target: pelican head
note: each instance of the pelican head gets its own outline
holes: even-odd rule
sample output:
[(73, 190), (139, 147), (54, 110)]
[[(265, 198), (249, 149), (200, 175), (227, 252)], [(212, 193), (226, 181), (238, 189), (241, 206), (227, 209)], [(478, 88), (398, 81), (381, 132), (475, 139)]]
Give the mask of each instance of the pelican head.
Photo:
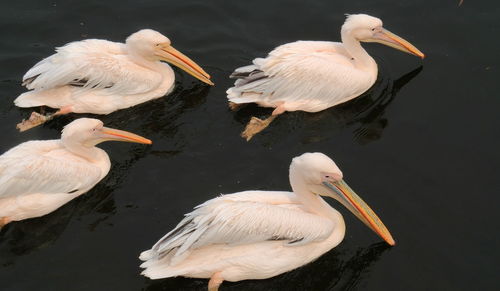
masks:
[(62, 129), (61, 139), (64, 144), (80, 144), (88, 147), (92, 147), (104, 141), (120, 141), (147, 144), (152, 144), (152, 141), (138, 135), (125, 131), (104, 127), (103, 122), (97, 119), (87, 118), (79, 118), (65, 126), (63, 130)]
[(409, 42), (385, 29), (382, 22), (379, 18), (374, 17), (364, 14), (351, 14), (353, 15), (348, 15), (346, 20), (342, 27), (341, 31), (342, 35), (350, 35), (359, 41), (364, 42), (377, 42), (417, 56), (423, 59), (425, 55)]
[(214, 85), (210, 79), (210, 75), (205, 72), (202, 68), (189, 58), (171, 46), (171, 42), (167, 37), (156, 31), (149, 29), (143, 29), (129, 36), (126, 41), (126, 44), (129, 51), (149, 61), (165, 61), (180, 68), (189, 74), (203, 82), (212, 85)]
[(306, 187), (309, 192), (316, 195), (327, 196), (335, 199), (341, 203), (366, 225), (370, 228), (390, 245), (393, 246), (395, 242), (387, 228), (373, 211), (347, 184), (343, 179), (343, 174), (334, 161), (327, 156), (321, 153), (306, 153), (293, 159), (290, 168), (290, 181), (293, 188)]

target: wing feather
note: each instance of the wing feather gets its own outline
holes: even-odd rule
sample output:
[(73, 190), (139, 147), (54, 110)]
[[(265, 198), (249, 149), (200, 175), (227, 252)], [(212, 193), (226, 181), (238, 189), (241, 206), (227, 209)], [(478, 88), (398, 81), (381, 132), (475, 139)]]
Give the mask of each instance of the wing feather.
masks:
[(124, 44), (96, 39), (90, 39), (71, 43), (56, 49), (56, 53), (44, 59), (31, 68), (23, 77), (23, 83), (28, 89), (41, 90), (68, 85), (77, 85), (83, 91), (93, 89), (102, 89), (104, 94), (113, 94), (117, 93), (128, 94), (137, 94), (147, 92), (160, 84), (162, 79), (161, 74), (138, 65), (130, 60)]
[[(168, 255), (173, 259), (184, 255), (196, 249), (215, 244), (223, 244), (232, 245), (254, 243), (272, 240), (282, 240), (286, 245), (303, 244), (313, 241), (323, 240), (329, 236), (334, 228), (334, 223), (330, 220), (304, 211), (292, 201), (282, 204), (273, 203), (272, 199), (275, 194), (279, 197), (281, 195), (287, 199), (285, 192), (246, 191), (239, 193), (227, 195), (212, 199), (196, 207), (194, 211), (190, 213), (170, 232), (160, 239), (143, 257), (155, 256), (162, 258)], [(267, 201), (261, 201), (259, 197), (263, 197), (262, 193), (271, 198)]]
[(64, 159), (64, 155), (59, 157), (49, 154), (54, 150), (60, 148), (55, 140), (53, 141), (32, 141), (24, 143), (8, 151), (0, 157), (0, 198), (37, 193), (68, 193), (91, 188), (101, 179), (101, 170), (92, 164), (73, 159)]
[(341, 44), (332, 42), (310, 41), (300, 41), (280, 46), (274, 50), (265, 58), (258, 58), (253, 61), (253, 65), (240, 68), (233, 73), (232, 77), (237, 79), (234, 86), (227, 91), (229, 101), (237, 103), (247, 103), (252, 102), (272, 104), (283, 101), (288, 105), (287, 110), (295, 110), (299, 108), (306, 111), (318, 111), (343, 102), (366, 91), (371, 85), (372, 78), (365, 72), (355, 69), (348, 54)]

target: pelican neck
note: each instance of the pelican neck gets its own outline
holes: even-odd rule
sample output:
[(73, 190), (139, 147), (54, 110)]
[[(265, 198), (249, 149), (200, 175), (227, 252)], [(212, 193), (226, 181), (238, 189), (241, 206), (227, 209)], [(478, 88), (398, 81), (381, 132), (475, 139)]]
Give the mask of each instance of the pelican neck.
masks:
[(377, 65), (375, 61), (367, 52), (361, 45), (360, 41), (355, 38), (347, 31), (342, 31), (341, 36), (342, 42), (346, 50), (350, 55), (353, 59), (354, 65), (355, 63), (356, 68), (369, 72), (373, 72), (373, 71), (377, 72)]
[(61, 138), (60, 142), (61, 142), (62, 146), (72, 153), (85, 159), (91, 162), (95, 162), (99, 160), (100, 156), (100, 152), (98, 148), (94, 146), (87, 146), (81, 143), (70, 140), (72, 139), (67, 139)]
[(341, 216), (340, 212), (339, 212), (328, 204), (321, 196), (312, 192), (304, 181), (300, 178), (296, 176), (290, 175), (290, 183), (293, 191), (298, 199), (307, 211), (327, 218), (334, 221), (338, 218), (339, 214)]
[(161, 62), (158, 60), (150, 60), (146, 58), (140, 54), (129, 48), (125, 48), (131, 61), (136, 64), (145, 68), (155, 71), (160, 71), (161, 69)]

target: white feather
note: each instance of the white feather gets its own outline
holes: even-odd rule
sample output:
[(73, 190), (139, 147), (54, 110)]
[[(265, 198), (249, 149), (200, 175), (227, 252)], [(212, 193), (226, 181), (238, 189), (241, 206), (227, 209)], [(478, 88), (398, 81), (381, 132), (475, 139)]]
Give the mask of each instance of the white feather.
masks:
[(102, 173), (100, 168), (75, 155), (68, 155), (58, 140), (49, 140), (47, 141), (30, 141), (19, 145), (0, 156), (0, 199), (13, 196), (26, 195), (37, 193), (49, 194), (68, 193), (76, 190), (79, 191), (91, 188), (101, 179)]
[(115, 93), (128, 94), (137, 94), (146, 92), (158, 86), (162, 80), (161, 74), (153, 70), (149, 70), (131, 61), (128, 55), (124, 44), (95, 39), (90, 39), (71, 43), (56, 49), (57, 53), (44, 59), (38, 63), (24, 75), (23, 81), (34, 78), (32, 82), (27, 84), (27, 89), (41, 90), (54, 88), (71, 84), (82, 80), (86, 81), (81, 89), (101, 89), (102, 94), (111, 94)]
[(318, 41), (298, 41), (280, 46), (275, 49), (265, 58), (258, 58), (253, 61), (253, 65), (236, 69), (235, 73), (240, 72), (247, 72), (253, 68), (262, 71), (266, 77), (243, 85), (237, 81), (234, 87), (227, 90), (229, 101), (236, 103), (249, 103), (254, 102), (266, 107), (277, 107), (280, 103), (288, 111), (301, 110), (311, 112), (317, 112), (351, 99), (363, 93), (374, 83), (376, 76), (369, 72), (356, 69), (349, 55), (341, 43)]
[[(267, 192), (263, 195), (261, 191), (248, 191), (239, 193), (221, 196), (208, 201), (198, 206), (181, 221), (176, 228), (167, 234), (154, 245), (152, 249), (158, 256), (172, 252), (173, 258), (182, 255), (188, 251), (215, 244), (224, 244), (233, 245), (253, 243), (271, 240), (283, 240), (285, 244), (291, 244), (295, 241), (299, 241), (304, 244), (312, 241), (323, 240), (331, 234), (334, 226), (333, 222), (325, 218), (301, 210), (294, 202), (293, 193), (283, 192)], [(269, 200), (278, 201), (283, 204), (270, 204)]]

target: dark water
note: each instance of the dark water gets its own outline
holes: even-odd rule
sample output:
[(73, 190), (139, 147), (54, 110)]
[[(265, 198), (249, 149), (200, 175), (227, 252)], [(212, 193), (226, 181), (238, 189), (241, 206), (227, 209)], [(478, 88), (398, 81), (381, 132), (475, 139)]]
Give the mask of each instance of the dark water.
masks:
[[(152, 281), (140, 276), (138, 254), (171, 228), (194, 206), (218, 194), (250, 189), (289, 189), (287, 170), (291, 158), (307, 151), (321, 151), (335, 158), (350, 184), (381, 216), (399, 244), (389, 249), (368, 229), (344, 209), (348, 233), (342, 244), (313, 263), (292, 272), (267, 280), (224, 283), (223, 290), (498, 290), (499, 259), (499, 139), (498, 46), (500, 4), (495, 1), (478, 2), (465, 0), (461, 7), (454, 1), (260, 1), (4, 1), (0, 14), (0, 152), (27, 140), (57, 138), (63, 125), (78, 117), (72, 114), (25, 133), (17, 133), (14, 126), (31, 111), (16, 108), (11, 101), (24, 90), (20, 85), (21, 76), (37, 61), (53, 52), (53, 47), (84, 38), (103, 38), (119, 41), (140, 28), (153, 28), (169, 36), (175, 46), (198, 62), (213, 76), (216, 86), (209, 88), (184, 73), (178, 74), (176, 90), (171, 96), (100, 117), (108, 126), (134, 131), (153, 140), (153, 146), (111, 143), (103, 144), (114, 163), (110, 174), (91, 191), (53, 213), (42, 218), (13, 223), (0, 232), (0, 290), (205, 290), (207, 281), (181, 278)], [(232, 84), (227, 77), (234, 68), (246, 64), (254, 57), (263, 56), (277, 45), (299, 39), (316, 40), (338, 40), (344, 13), (366, 12), (382, 18), (387, 28), (411, 41), (427, 55), (425, 61), (376, 44), (365, 45), (379, 63), (379, 80), (368, 93), (352, 102), (315, 114), (289, 113), (279, 118), (264, 132), (248, 143), (238, 136), (251, 115), (267, 115), (271, 111), (250, 106), (237, 114), (228, 110), (224, 91)]]

